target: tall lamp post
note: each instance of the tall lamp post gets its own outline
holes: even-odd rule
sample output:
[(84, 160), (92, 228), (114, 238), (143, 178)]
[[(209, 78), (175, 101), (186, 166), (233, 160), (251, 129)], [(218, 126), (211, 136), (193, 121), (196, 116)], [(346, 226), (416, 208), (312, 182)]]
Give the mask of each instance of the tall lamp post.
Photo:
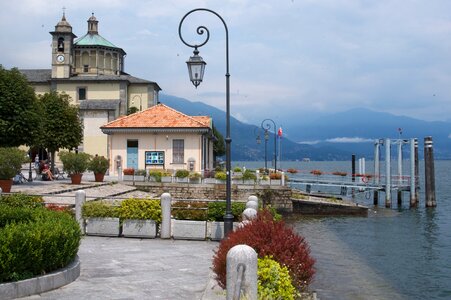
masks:
[(228, 28), (223, 18), (219, 14), (212, 10), (204, 8), (197, 8), (186, 13), (180, 22), (178, 31), (181, 41), (188, 47), (194, 48), (193, 53), (194, 55), (190, 57), (187, 63), (190, 79), (196, 88), (202, 82), (206, 63), (199, 54), (198, 48), (202, 47), (208, 42), (210, 35), (208, 28), (202, 25), (197, 27), (196, 31), (198, 35), (206, 34), (205, 39), (202, 43), (193, 45), (186, 42), (183, 38), (181, 32), (182, 24), (188, 15), (197, 11), (202, 11), (211, 13), (218, 17), (224, 25), (226, 42), (226, 75), (225, 73), (226, 81), (226, 139), (225, 137), (226, 145), (226, 210), (224, 218), (224, 236), (226, 237), (233, 229), (233, 217), (231, 209), (231, 148), (230, 125), (230, 85), (229, 62), (229, 49)]
[(266, 167), (266, 143), (269, 138), (269, 131), (271, 128), (271, 122), (274, 130), (274, 168), (276, 173), (277, 171), (277, 137), (276, 126), (275, 122), (271, 119), (266, 119), (262, 121), (261, 126), (262, 129), (265, 130), (265, 169)]

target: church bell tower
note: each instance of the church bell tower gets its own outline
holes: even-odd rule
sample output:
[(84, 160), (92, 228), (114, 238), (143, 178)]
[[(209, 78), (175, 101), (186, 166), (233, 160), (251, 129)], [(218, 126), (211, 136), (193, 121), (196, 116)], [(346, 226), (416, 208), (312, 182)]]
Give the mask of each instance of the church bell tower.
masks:
[(62, 18), (55, 27), (55, 31), (49, 33), (52, 35), (52, 78), (69, 78), (71, 75), (71, 70), (73, 62), (73, 50), (74, 38), (76, 38), (76, 35), (72, 33), (72, 29), (71, 25), (67, 22), (65, 16), (64, 12)]

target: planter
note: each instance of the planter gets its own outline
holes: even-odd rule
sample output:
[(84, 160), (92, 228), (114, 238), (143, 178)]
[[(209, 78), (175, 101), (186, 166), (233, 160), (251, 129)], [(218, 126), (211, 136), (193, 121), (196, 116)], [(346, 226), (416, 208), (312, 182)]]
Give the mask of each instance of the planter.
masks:
[[(208, 221), (207, 224), (207, 238), (211, 239), (216, 241), (221, 240), (224, 238), (224, 222), (222, 221)], [(239, 223), (237, 222), (233, 222), (233, 229), (234, 231), (237, 227)]]
[(131, 175), (123, 175), (123, 181), (133, 181), (133, 177), (135, 176)]
[(86, 226), (86, 235), (107, 236), (118, 237), (120, 233), (120, 227), (119, 218), (88, 218)]
[(176, 182), (179, 183), (187, 183), (189, 182), (189, 178), (182, 178), (176, 177)]
[(214, 184), (216, 183), (216, 179), (214, 178), (204, 178), (203, 181), (203, 183), (208, 184)]
[(260, 183), (260, 185), (270, 185), (270, 181), (268, 180), (261, 180)]
[(247, 179), (249, 180), (243, 180), (243, 184), (246, 185), (254, 185), (255, 183), (255, 181), (251, 179)]
[(122, 233), (124, 237), (150, 238), (155, 238), (157, 231), (157, 226), (154, 220), (143, 220), (127, 219), (123, 221), (122, 228)]
[(11, 189), (13, 181), (12, 179), (0, 179), (0, 187), (4, 193), (8, 193), (12, 190)]
[(226, 180), (222, 180), (216, 179), (216, 182), (214, 183), (219, 184), (226, 184)]
[(94, 173), (95, 178), (95, 182), (103, 182), (105, 174), (106, 173)]
[(270, 184), (273, 185), (281, 185), (281, 180), (270, 180)]
[(170, 176), (163, 176), (165, 177), (161, 177), (161, 182), (164, 183), (172, 183), (172, 177)]
[(206, 221), (202, 221), (180, 220), (173, 220), (173, 226), (172, 231), (174, 239), (179, 239), (200, 240), (206, 240)]
[(77, 174), (71, 174), (70, 176), (72, 185), (73, 184), (81, 184), (81, 182), (83, 174), (81, 173), (75, 173)]
[(137, 182), (144, 182), (145, 180), (145, 176), (143, 175), (135, 175), (134, 177), (134, 181)]
[(193, 179), (189, 179), (189, 183), (194, 184), (198, 184), (202, 181), (201, 180), (200, 178), (191, 178)]

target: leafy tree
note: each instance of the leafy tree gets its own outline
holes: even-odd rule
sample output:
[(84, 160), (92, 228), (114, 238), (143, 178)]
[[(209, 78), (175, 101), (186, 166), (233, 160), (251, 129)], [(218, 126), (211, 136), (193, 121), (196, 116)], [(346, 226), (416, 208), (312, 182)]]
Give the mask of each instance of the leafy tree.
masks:
[(39, 114), (39, 109), (33, 88), (29, 85), (25, 77), (15, 68), (6, 71), (0, 64), (0, 145), (3, 147), (16, 147), (22, 145), (35, 145), (37, 137), (39, 137), (41, 118)]
[(70, 149), (75, 148), (83, 141), (83, 126), (79, 116), (79, 111), (77, 107), (69, 103), (69, 96), (63, 93), (59, 94), (53, 90), (53, 92), (47, 93), (39, 97), (38, 98), (42, 108), (44, 121), (43, 126), (43, 130), (40, 142), (40, 145), (47, 149), (51, 153), (52, 161), (52, 170), (54, 166), (54, 159), (55, 152), (62, 148)]
[(129, 107), (127, 111), (127, 115), (129, 115), (137, 112), (140, 110), (136, 107), (133, 106)]
[(216, 160), (216, 157), (225, 155), (226, 150), (225, 147), (225, 141), (221, 133), (217, 130), (215, 126), (213, 124), (213, 134), (216, 138), (213, 145), (213, 150), (214, 160)]

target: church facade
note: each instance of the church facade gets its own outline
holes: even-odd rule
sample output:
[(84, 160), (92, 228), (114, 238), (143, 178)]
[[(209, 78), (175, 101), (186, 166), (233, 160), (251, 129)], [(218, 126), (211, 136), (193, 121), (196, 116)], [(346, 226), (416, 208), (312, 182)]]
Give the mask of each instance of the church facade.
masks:
[[(113, 122), (123, 118), (132, 107), (137, 111), (143, 112), (158, 105), (160, 86), (155, 82), (139, 78), (126, 73), (124, 69), (125, 51), (107, 40), (99, 34), (99, 23), (93, 14), (88, 20), (88, 29), (86, 34), (79, 38), (74, 33), (64, 14), (51, 33), (52, 39), (51, 50), (52, 56), (51, 69), (20, 69), (34, 88), (37, 95), (52, 91), (70, 95), (71, 103), (79, 107), (84, 128), (83, 141), (77, 150), (94, 155), (104, 156), (110, 158), (110, 174), (117, 174), (119, 157), (122, 163), (120, 167), (180, 169), (188, 169), (200, 172), (206, 169), (211, 169), (213, 164), (212, 157), (213, 141), (211, 119), (200, 122), (198, 118), (183, 115), (182, 119), (190, 119), (194, 128), (188, 128), (178, 120), (180, 114), (151, 115), (154, 123), (157, 118), (164, 118), (169, 128), (150, 126), (153, 128), (130, 128), (130, 123)], [(147, 164), (149, 153), (165, 153), (164, 163)], [(149, 118), (149, 114), (138, 113), (132, 118), (124, 118), (144, 125), (150, 123), (142, 118)], [(160, 134), (164, 143), (155, 143), (155, 137)], [(178, 146), (179, 156), (175, 155), (172, 150), (173, 145)], [(186, 161), (180, 161), (180, 151), (190, 151), (182, 156)], [(172, 110), (164, 106), (164, 112)], [(168, 138), (174, 138), (177, 142), (171, 142)], [(184, 148), (179, 149), (184, 140)], [(196, 163), (188, 163), (189, 158)], [(153, 142), (149, 142), (150, 137)]]

